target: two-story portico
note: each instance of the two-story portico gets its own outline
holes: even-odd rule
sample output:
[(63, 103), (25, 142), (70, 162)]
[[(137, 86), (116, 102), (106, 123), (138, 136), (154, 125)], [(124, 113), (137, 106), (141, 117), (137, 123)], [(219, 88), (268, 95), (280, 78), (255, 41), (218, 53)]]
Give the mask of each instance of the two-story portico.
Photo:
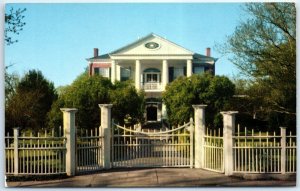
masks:
[(146, 110), (146, 119), (149, 121), (155, 121), (160, 120), (165, 114), (165, 109), (159, 100), (162, 92), (167, 84), (171, 82), (179, 76), (190, 76), (194, 73), (201, 73), (205, 71), (210, 71), (214, 73), (215, 58), (210, 57), (210, 49), (207, 49), (207, 54), (206, 56), (195, 53), (180, 46), (155, 34), (150, 34), (126, 46), (107, 54), (99, 55), (97, 47), (94, 50), (94, 57), (87, 59), (89, 62), (89, 71), (90, 75), (98, 74), (110, 78), (113, 83), (117, 80), (122, 81), (128, 80), (130, 79), (134, 81), (136, 89), (142, 89), (145, 91), (147, 100)]

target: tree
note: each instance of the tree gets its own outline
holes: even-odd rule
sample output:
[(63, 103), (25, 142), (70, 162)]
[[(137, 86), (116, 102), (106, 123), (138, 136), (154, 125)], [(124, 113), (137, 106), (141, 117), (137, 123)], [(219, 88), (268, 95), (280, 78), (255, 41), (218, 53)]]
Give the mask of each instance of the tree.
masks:
[(13, 73), (11, 74), (7, 73), (7, 71), (5, 71), (5, 104), (7, 104), (7, 103), (11, 97), (15, 94), (16, 88), (19, 82), (19, 77), (18, 75)]
[(23, 14), (26, 10), (24, 7), (24, 9), (20, 9), (14, 10), (14, 8), (11, 8), (8, 13), (5, 13), (5, 37), (4, 39), (6, 44), (9, 45), (14, 44), (12, 43), (18, 42), (18, 40), (14, 40), (12, 36), (13, 36), (13, 34), (19, 35), (19, 32), (22, 31), (26, 23), (23, 21), (25, 17)]
[(143, 91), (137, 92), (131, 81), (119, 82), (118, 81), (114, 84), (113, 88), (109, 91), (111, 103), (113, 104), (112, 117), (113, 115), (114, 119), (122, 125), (123, 125), (126, 121), (127, 125), (132, 125), (144, 121), (144, 114), (145, 106), (144, 93)]
[(76, 125), (81, 128), (88, 129), (99, 127), (100, 123), (100, 114), (99, 116), (100, 109), (98, 105), (99, 104), (113, 103), (112, 116), (118, 123), (124, 124), (124, 120), (127, 116), (131, 118), (131, 124), (142, 121), (143, 120), (144, 104), (144, 96), (142, 92), (138, 93), (130, 82), (116, 82), (114, 86), (109, 79), (99, 75), (89, 76), (85, 73), (83, 73), (69, 86), (60, 89), (59, 99), (53, 103), (51, 111), (48, 114), (48, 124), (51, 128), (55, 128), (62, 124), (62, 114), (59, 108), (68, 107), (76, 108), (79, 110), (76, 114)]
[(7, 128), (11, 128), (17, 126), (23, 129), (30, 129), (36, 132), (40, 129), (46, 127), (46, 116), (51, 107), (53, 101), (57, 99), (57, 96), (54, 87), (53, 83), (46, 80), (40, 71), (31, 70), (21, 79), (16, 88), (16, 92), (7, 103), (6, 108), (6, 124)]
[(193, 75), (190, 77), (181, 77), (177, 79), (167, 86), (165, 91), (162, 96), (163, 101), (166, 105), (168, 116), (170, 122), (175, 125), (180, 124), (189, 120), (189, 118), (193, 116), (193, 111), (192, 104), (206, 104), (208, 105), (206, 109), (207, 112), (206, 119), (207, 124), (213, 127), (221, 125), (221, 117), (219, 112), (229, 107), (230, 100), (234, 92), (235, 87), (233, 83), (226, 77), (222, 76), (213, 76), (209, 73), (205, 73), (200, 75)]
[[(251, 92), (263, 92), (263, 94), (251, 94), (253, 100), (260, 99), (262, 103), (257, 103), (254, 109), (253, 113), (262, 112), (267, 116), (273, 116), (277, 115), (277, 125), (295, 125), (296, 107), (296, 9), (294, 3), (250, 3), (245, 6), (246, 11), (250, 17), (246, 21), (241, 23), (236, 29), (233, 35), (229, 37), (226, 46), (222, 48), (222, 53), (233, 53), (232, 61), (249, 80), (252, 85)], [(283, 118), (287, 120), (278, 120)], [(290, 124), (291, 120), (295, 122)], [(271, 119), (268, 117), (265, 119)]]
[[(25, 7), (24, 9), (19, 9), (15, 10), (11, 8), (8, 13), (5, 13), (5, 38), (4, 38), (6, 45), (10, 45), (16, 42), (18, 42), (18, 40), (13, 40), (12, 36), (14, 34), (18, 35), (20, 31), (22, 31), (26, 23), (23, 20), (25, 16), (22, 15), (26, 11)], [(14, 74), (7, 73), (7, 69), (13, 65), (9, 65), (5, 67), (5, 104), (15, 92), (16, 87), (18, 83), (19, 79), (18, 75)]]
[(85, 72), (77, 77), (71, 85), (66, 87), (61, 90), (58, 100), (52, 105), (52, 109), (48, 115), (48, 123), (51, 128), (54, 128), (62, 124), (62, 113), (59, 109), (64, 107), (71, 108), (76, 108), (79, 110), (76, 114), (76, 125), (81, 128), (88, 129), (99, 127), (100, 123), (99, 116), (99, 108), (98, 104), (109, 103), (109, 97), (108, 90), (111, 89), (112, 85), (109, 79), (96, 75), (89, 77)]

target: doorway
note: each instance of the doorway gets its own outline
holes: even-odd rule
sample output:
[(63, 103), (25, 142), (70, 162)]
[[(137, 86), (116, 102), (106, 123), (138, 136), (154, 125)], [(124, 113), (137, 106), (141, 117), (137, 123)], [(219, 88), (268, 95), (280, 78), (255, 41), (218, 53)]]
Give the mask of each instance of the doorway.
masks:
[(147, 121), (157, 121), (157, 107), (152, 106), (148, 106), (147, 109)]

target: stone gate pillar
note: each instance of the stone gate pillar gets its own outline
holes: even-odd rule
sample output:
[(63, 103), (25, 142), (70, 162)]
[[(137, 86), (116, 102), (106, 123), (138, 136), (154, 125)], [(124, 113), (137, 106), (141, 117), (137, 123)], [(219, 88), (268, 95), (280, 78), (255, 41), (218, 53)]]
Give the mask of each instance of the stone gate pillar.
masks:
[(111, 109), (113, 105), (111, 104), (99, 104), (99, 105), (101, 112), (101, 127), (104, 138), (103, 145), (103, 152), (102, 157), (103, 165), (104, 169), (110, 169), (111, 167), (111, 124)]
[(76, 145), (76, 139), (75, 134), (76, 130), (75, 123), (75, 114), (77, 111), (77, 109), (75, 108), (62, 108), (60, 109), (63, 113), (63, 126), (65, 134), (64, 136), (66, 137), (66, 172), (68, 176), (74, 176), (76, 172), (76, 157), (75, 153)]
[(223, 116), (223, 135), (224, 155), (224, 167), (225, 175), (232, 175), (233, 173), (234, 158), (233, 153), (234, 140), (233, 137), (235, 133), (235, 115), (236, 113), (237, 115), (238, 111), (226, 111), (221, 113)]
[(205, 128), (205, 107), (208, 105), (192, 105), (194, 109), (195, 133), (195, 168), (201, 168), (203, 167), (204, 157), (203, 146), (204, 142)]

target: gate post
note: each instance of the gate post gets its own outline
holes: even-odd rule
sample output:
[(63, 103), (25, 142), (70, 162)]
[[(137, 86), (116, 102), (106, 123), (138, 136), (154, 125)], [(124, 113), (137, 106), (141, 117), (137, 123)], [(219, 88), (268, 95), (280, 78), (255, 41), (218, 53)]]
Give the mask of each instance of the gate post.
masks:
[(15, 127), (14, 129), (13, 127), (14, 137), (14, 175), (18, 175), (19, 171), (19, 146), (18, 142), (19, 132), (19, 127)]
[(103, 147), (104, 148), (102, 157), (103, 161), (103, 165), (104, 169), (110, 169), (111, 167), (111, 124), (111, 109), (113, 105), (111, 104), (99, 104), (99, 106), (101, 110), (101, 115), (100, 113), (101, 119), (101, 126), (104, 138)]
[(235, 114), (239, 113), (237, 112), (239, 111), (227, 111), (223, 112), (219, 112), (223, 115), (223, 139), (224, 151), (223, 149), (224, 155), (224, 167), (225, 175), (232, 175), (233, 173), (234, 158), (233, 153), (234, 140), (233, 137), (235, 134)]
[(66, 172), (68, 176), (74, 176), (76, 172), (76, 154), (75, 156), (76, 143), (75, 130), (76, 132), (75, 121), (75, 114), (77, 111), (77, 109), (75, 108), (63, 108), (59, 109), (63, 112), (63, 126), (65, 134), (64, 136), (66, 137)]
[(205, 107), (208, 105), (192, 105), (194, 109), (195, 133), (195, 168), (203, 168), (204, 156), (203, 148), (205, 131)]
[(281, 131), (281, 160), (280, 158), (281, 164), (281, 174), (286, 174), (286, 127), (280, 127)]

